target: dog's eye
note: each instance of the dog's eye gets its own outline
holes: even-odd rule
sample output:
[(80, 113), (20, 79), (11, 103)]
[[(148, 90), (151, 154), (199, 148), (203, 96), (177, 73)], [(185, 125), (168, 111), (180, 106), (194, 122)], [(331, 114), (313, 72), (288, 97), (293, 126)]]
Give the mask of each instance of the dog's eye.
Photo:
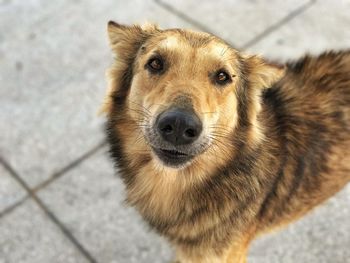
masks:
[(150, 59), (149, 60), (146, 65), (147, 69), (151, 71), (153, 73), (159, 73), (163, 70), (164, 66), (163, 60), (159, 57), (155, 57)]
[(231, 77), (230, 76), (226, 71), (221, 70), (217, 72), (215, 76), (215, 82), (220, 85), (224, 85), (232, 81)]

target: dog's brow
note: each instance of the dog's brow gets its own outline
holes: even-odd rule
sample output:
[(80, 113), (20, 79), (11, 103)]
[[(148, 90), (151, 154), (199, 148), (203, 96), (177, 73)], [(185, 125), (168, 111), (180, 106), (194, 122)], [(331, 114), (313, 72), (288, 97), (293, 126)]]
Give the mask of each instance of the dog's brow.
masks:
[(215, 44), (217, 45), (213, 45), (209, 47), (209, 54), (210, 54), (221, 59), (227, 52), (230, 48), (227, 46), (223, 45), (219, 45)]
[(174, 36), (170, 36), (166, 38), (162, 41), (161, 41), (159, 46), (163, 48), (171, 49), (174, 48), (178, 48), (179, 46), (179, 41), (178, 37)]
[(223, 47), (222, 50), (221, 55), (224, 56), (225, 54), (229, 49), (229, 47)]

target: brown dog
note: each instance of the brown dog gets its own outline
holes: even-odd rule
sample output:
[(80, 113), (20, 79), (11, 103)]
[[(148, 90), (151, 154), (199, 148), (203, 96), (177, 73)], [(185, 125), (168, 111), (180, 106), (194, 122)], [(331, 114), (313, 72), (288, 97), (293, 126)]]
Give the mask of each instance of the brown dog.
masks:
[(245, 262), (249, 243), (258, 235), (297, 219), (341, 189), (350, 179), (350, 52), (329, 52), (316, 57), (307, 56), (282, 68), (271, 64), (256, 56), (248, 56), (240, 53), (218, 38), (209, 34), (177, 29), (161, 30), (153, 26), (125, 26), (110, 22), (108, 28), (111, 47), (117, 58), (108, 73), (109, 88), (103, 110), (108, 115), (107, 132), (111, 154), (127, 187), (127, 199), (153, 228), (171, 242), (176, 249), (178, 262), (185, 263)]

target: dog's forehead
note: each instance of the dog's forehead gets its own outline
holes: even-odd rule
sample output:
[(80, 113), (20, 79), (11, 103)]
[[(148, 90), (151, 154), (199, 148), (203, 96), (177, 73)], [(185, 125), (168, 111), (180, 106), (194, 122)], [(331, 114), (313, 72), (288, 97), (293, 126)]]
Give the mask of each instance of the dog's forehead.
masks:
[(170, 51), (178, 51), (179, 54), (187, 55), (188, 52), (197, 52), (206, 56), (213, 58), (221, 59), (225, 56), (232, 55), (232, 49), (225, 43), (210, 35), (206, 33), (202, 33), (186, 31), (185, 33), (166, 34), (157, 44), (157, 48)]
[(165, 36), (164, 39), (159, 42), (158, 47), (163, 49), (167, 49), (171, 50), (181, 48), (185, 43), (182, 39), (175, 35), (171, 35), (169, 36)]

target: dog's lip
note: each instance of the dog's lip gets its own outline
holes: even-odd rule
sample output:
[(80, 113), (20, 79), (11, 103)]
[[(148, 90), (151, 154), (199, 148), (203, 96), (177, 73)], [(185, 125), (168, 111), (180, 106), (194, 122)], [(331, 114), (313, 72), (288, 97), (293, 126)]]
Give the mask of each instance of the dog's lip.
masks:
[(169, 166), (176, 167), (180, 166), (192, 159), (194, 156), (175, 149), (168, 149), (152, 147), (153, 151), (162, 162)]
[(168, 157), (175, 158), (183, 158), (190, 157), (192, 156), (188, 154), (181, 151), (179, 151), (175, 149), (168, 149), (152, 147), (153, 149), (156, 153), (164, 155)]

